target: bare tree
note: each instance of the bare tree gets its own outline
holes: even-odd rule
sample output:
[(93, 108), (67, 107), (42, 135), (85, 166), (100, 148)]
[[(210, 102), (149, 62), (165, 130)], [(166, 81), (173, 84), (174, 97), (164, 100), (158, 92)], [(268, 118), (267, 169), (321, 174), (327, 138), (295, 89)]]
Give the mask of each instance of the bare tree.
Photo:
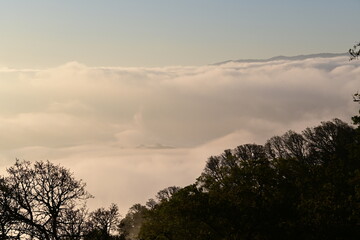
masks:
[(117, 230), (117, 226), (120, 222), (120, 217), (119, 210), (117, 205), (113, 203), (109, 208), (110, 209), (100, 208), (90, 213), (89, 217), (88, 226), (88, 238), (85, 239), (93, 239), (95, 235), (101, 238), (102, 239), (109, 239), (111, 235), (112, 231), (113, 231)]
[(3, 190), (5, 186), (5, 182), (4, 178), (0, 178), (0, 239), (8, 239), (15, 224), (15, 222), (13, 218), (9, 213), (7, 210), (7, 208), (9, 204), (9, 199), (8, 197)]
[(49, 162), (36, 162), (32, 164), (28, 161), (21, 161), (17, 160), (15, 164), (7, 170), (8, 174), (2, 189), (2, 193), (8, 197), (8, 202), (6, 205), (6, 211), (17, 223), (15, 231), (18, 235), (27, 236), (31, 239), (58, 240), (63, 239), (76, 239), (69, 235), (69, 223), (74, 220), (74, 213), (78, 219), (85, 216), (81, 216), (75, 206), (83, 205), (84, 201), (92, 196), (85, 190), (85, 184), (80, 180), (76, 180), (71, 172), (67, 169)]
[(82, 208), (78, 208), (74, 205), (73, 205), (64, 210), (64, 218), (62, 219), (61, 226), (61, 231), (64, 238), (65, 239), (78, 240), (83, 239), (83, 236), (86, 229), (86, 222), (88, 214), (85, 204)]

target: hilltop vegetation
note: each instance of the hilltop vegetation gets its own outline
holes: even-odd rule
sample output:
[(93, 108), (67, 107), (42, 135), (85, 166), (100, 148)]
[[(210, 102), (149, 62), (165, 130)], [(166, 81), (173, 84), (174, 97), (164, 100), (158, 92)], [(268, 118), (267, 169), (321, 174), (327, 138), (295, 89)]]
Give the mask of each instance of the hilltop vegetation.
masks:
[[(354, 128), (338, 119), (334, 119), (314, 127), (305, 129), (301, 134), (290, 130), (281, 136), (275, 136), (268, 140), (265, 145), (249, 144), (239, 146), (235, 149), (225, 150), (223, 154), (209, 158), (202, 173), (194, 184), (182, 188), (170, 187), (159, 192), (155, 199), (150, 199), (145, 206), (136, 203), (121, 221), (117, 206), (112, 204), (108, 209), (100, 208), (88, 214), (83, 201), (93, 196), (86, 192), (84, 183), (75, 179), (68, 170), (48, 162), (36, 162), (18, 161), (8, 169), (8, 176), (1, 178), (0, 207), (0, 235), (2, 239), (139, 239), (147, 240), (164, 239), (215, 239), (351, 239), (360, 234), (360, 127)], [(359, 126), (359, 116), (354, 116), (354, 122)]]
[(158, 239), (302, 239), (349, 239), (360, 234), (360, 160), (359, 129), (354, 129), (337, 118), (313, 128), (308, 128), (300, 134), (290, 131), (281, 136), (270, 138), (265, 145), (247, 144), (232, 150), (226, 150), (222, 155), (210, 157), (202, 174), (194, 184), (181, 189), (172, 188), (159, 192), (156, 204), (146, 209), (143, 213), (144, 218), (139, 238), (147, 240)]

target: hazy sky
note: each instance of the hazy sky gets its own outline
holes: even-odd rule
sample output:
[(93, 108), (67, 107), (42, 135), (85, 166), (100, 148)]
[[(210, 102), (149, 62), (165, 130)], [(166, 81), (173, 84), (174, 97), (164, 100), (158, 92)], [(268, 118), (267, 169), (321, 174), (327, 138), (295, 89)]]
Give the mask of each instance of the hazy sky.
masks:
[(0, 28), (1, 32), (0, 45), (0, 64), (15, 67), (42, 67), (55, 66), (70, 61), (76, 61), (92, 66), (157, 66), (180, 65), (202, 65), (231, 59), (258, 58), (266, 58), (278, 55), (293, 55), (323, 52), (345, 52), (359, 37), (356, 25), (359, 21), (360, 0), (318, 0), (314, 1), (282, 0), (183, 0), (179, 1), (159, 0), (95, 0), (66, 0), (62, 1), (46, 0), (27, 1), (23, 0), (2, 1), (0, 12)]
[(232, 59), (267, 58), (279, 55), (294, 55), (325, 52), (344, 52), (360, 39), (358, 31), (360, 1), (322, 1), (296, 1), (184, 0), (180, 1), (160, 0), (144, 1), (44, 0), (28, 1), (2, 1), (0, 13), (0, 175), (13, 164), (16, 158), (30, 160), (49, 160), (70, 168), (77, 178), (82, 178), (95, 198), (89, 201), (90, 208), (109, 206), (112, 202), (118, 203), (123, 215), (133, 203), (144, 203), (161, 189), (173, 185), (183, 186), (194, 182), (201, 172), (208, 157), (245, 143), (264, 143), (266, 139), (290, 129), (297, 131), (337, 116), (348, 123), (359, 107), (352, 102), (352, 94), (360, 89), (360, 61), (348, 61), (348, 57), (319, 58), (260, 62), (230, 62), (220, 65), (210, 64)]

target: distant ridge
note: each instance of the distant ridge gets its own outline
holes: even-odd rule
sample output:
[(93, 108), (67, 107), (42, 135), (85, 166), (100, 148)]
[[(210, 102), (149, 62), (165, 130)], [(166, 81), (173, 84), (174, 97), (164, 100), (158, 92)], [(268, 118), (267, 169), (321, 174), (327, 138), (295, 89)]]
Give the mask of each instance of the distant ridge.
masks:
[(301, 55), (293, 56), (278, 56), (267, 59), (248, 59), (230, 60), (221, 62), (213, 64), (214, 65), (220, 65), (225, 64), (231, 62), (239, 62), (237, 63), (246, 62), (267, 62), (271, 61), (288, 60), (303, 60), (313, 58), (330, 58), (342, 56), (349, 56), (349, 54), (347, 53), (320, 53), (316, 54)]

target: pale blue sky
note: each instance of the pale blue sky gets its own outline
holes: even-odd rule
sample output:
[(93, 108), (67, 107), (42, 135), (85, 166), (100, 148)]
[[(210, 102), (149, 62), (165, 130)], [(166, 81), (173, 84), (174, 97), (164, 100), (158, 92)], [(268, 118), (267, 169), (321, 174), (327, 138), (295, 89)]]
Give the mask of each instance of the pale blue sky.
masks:
[(358, 25), (360, 18), (360, 0), (318, 0), (314, 1), (276, 0), (272, 1), (266, 0), (183, 0), (179, 1), (163, 0), (102, 0), (66, 0), (62, 1), (48, 0), (39, 0), (29, 1), (12, 0), (2, 2), (0, 13), (0, 27), (1, 31), (0, 46), (0, 65), (15, 67), (45, 67), (54, 66), (71, 61), (77, 61), (92, 66), (154, 66), (177, 65), (201, 65), (233, 59), (254, 58), (266, 58), (278, 55), (291, 55), (326, 52), (344, 52), (355, 42), (360, 40)]

